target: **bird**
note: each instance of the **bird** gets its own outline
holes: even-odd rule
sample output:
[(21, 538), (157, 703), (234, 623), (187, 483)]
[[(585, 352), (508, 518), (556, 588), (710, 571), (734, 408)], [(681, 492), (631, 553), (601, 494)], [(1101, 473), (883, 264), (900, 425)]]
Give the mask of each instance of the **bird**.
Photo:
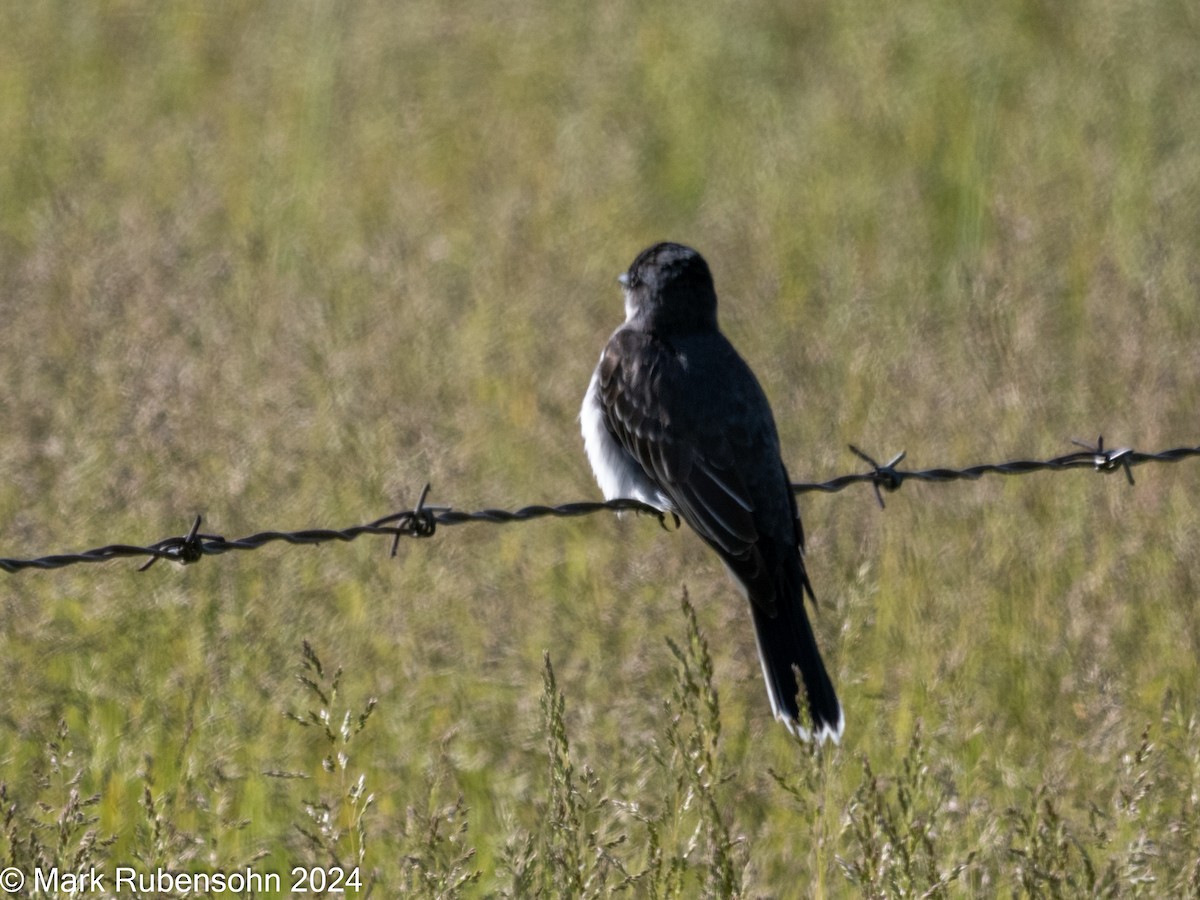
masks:
[[(749, 604), (758, 653), (773, 716), (800, 739), (839, 742), (844, 728), (844, 714), (819, 651), (805, 607), (805, 597), (817, 604), (803, 559), (804, 534), (769, 402), (752, 370), (718, 327), (716, 290), (708, 264), (696, 249), (674, 242), (660, 242), (642, 251), (618, 280), (624, 292), (625, 319), (606, 343), (584, 397), (579, 419), (587, 457), (605, 500), (633, 499), (681, 518), (718, 556)], [(802, 683), (808, 717), (803, 721), (798, 700)]]

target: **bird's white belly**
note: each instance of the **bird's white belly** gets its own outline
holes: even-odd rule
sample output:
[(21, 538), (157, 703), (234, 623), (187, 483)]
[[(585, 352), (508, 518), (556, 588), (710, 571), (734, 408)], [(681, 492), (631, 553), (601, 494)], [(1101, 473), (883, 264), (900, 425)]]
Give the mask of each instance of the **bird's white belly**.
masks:
[(594, 373), (585, 395), (580, 414), (580, 420), (586, 452), (595, 477), (606, 500), (626, 498), (637, 500), (665, 511), (671, 511), (673, 506), (668, 498), (648, 479), (638, 464), (611, 435), (605, 425), (598, 393), (598, 375)]

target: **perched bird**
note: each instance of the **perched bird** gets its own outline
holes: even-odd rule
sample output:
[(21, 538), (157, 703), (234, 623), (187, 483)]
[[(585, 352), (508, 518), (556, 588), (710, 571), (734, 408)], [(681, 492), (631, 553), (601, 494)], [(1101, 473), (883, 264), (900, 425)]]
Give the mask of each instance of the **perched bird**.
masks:
[[(736, 584), (749, 601), (760, 659), (773, 714), (797, 735), (838, 741), (845, 725), (842, 710), (821, 658), (804, 605), (805, 594), (815, 600), (802, 558), (803, 532), (769, 404), (753, 372), (718, 328), (716, 294), (708, 265), (697, 251), (677, 243), (659, 243), (643, 251), (618, 280), (624, 289), (626, 320), (608, 340), (587, 390), (580, 415), (586, 453), (605, 499), (632, 498), (679, 516), (719, 555)], [(798, 673), (802, 682), (813, 734), (800, 722)]]

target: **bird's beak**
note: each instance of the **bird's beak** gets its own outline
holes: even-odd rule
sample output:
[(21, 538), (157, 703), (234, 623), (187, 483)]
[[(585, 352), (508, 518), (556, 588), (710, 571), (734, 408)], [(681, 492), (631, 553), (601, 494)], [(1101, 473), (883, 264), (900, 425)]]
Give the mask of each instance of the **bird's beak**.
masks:
[(625, 272), (620, 274), (617, 278), (618, 283), (624, 288), (628, 288), (629, 284), (629, 276), (627, 272)]

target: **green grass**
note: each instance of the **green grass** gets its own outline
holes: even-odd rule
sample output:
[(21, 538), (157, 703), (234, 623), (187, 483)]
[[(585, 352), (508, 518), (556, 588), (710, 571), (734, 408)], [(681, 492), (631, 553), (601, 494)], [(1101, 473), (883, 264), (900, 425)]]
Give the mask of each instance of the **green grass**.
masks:
[[(596, 498), (575, 416), (600, 346), (623, 315), (614, 277), (649, 242), (668, 237), (698, 246), (715, 270), (724, 327), (765, 383), (794, 478), (817, 481), (857, 466), (845, 444), (924, 467), (1060, 454), (1075, 437), (1149, 449), (1196, 444), (1200, 386), (1200, 17), (1193, 2), (721, 4), (375, 3), (59, 4), (39, 1), (0, 9), (0, 555), (17, 558), (180, 534), (197, 512), (219, 534), (357, 524), (411, 504), (429, 480), (432, 502), (467, 509)], [(0, 861), (5, 865), (289, 873), (292, 866), (356, 865), (371, 896), (1166, 896), (1200, 896), (1200, 520), (1196, 463), (1139, 468), (1136, 487), (1081, 472), (903, 488), (880, 513), (868, 489), (802, 498), (821, 644), (847, 710), (842, 745), (808, 749), (770, 720), (747, 614), (713, 556), (692, 536), (635, 516), (446, 528), (387, 557), (388, 541), (266, 549), (140, 572), (125, 562), (0, 577)]]

